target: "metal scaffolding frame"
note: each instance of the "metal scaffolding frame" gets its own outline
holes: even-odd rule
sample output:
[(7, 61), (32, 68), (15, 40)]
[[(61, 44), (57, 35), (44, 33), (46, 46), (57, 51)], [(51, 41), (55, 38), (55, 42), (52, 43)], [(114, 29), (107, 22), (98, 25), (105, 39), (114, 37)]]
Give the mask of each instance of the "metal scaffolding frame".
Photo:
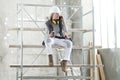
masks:
[[(89, 49), (93, 49), (94, 59), (94, 64), (92, 65), (84, 64), (84, 55), (83, 58), (83, 64), (79, 65), (81, 64), (76, 65), (78, 64), (74, 65), (68, 65), (68, 67), (79, 67), (94, 68), (94, 75), (93, 77), (79, 76), (53, 76), (55, 77), (51, 76), (41, 76), (43, 77), (37, 76), (23, 76), (24, 72), (23, 73), (23, 68), (27, 67), (28, 68), (32, 67), (36, 68), (47, 67), (51, 67), (47, 65), (24, 65), (23, 62), (23, 48), (43, 48), (41, 52), (44, 50), (44, 46), (36, 45), (24, 45), (23, 42), (23, 31), (42, 31), (43, 33), (44, 29), (45, 28), (40, 28), (40, 26), (36, 23), (39, 22), (45, 22), (44, 20), (40, 21), (41, 20), (34, 20), (29, 14), (24, 7), (27, 6), (32, 6), (36, 8), (39, 7), (50, 7), (54, 5), (33, 4), (23, 4), (23, 0), (19, 0), (22, 2), (19, 3), (18, 3), (17, 7), (19, 6), (20, 8), (17, 13), (18, 14), (22, 15), (21, 16), (20, 20), (17, 21), (20, 22), (20, 28), (12, 28), (8, 30), (12, 31), (16, 31), (17, 29), (18, 33), (18, 36), (21, 36), (19, 37), (20, 39), (20, 43), (16, 45), (11, 45), (8, 47), (13, 48), (18, 48), (18, 56), (20, 56), (20, 64), (14, 65), (14, 64), (9, 67), (12, 67), (17, 68), (16, 80), (18, 80), (19, 77), (21, 79), (19, 80), (28, 79), (60, 79), (60, 78), (64, 79), (62, 78), (67, 79), (74, 79), (72, 80), (79, 79), (90, 79), (94, 78), (92, 79), (96, 80), (96, 67), (103, 67), (103, 65), (96, 65), (95, 58), (96, 60), (95, 52), (95, 48), (101, 48), (101, 46), (95, 46), (95, 45), (94, 41), (95, 43), (94, 36), (95, 38), (94, 31), (95, 31), (94, 26), (94, 6), (92, 6), (92, 10), (91, 10), (81, 16), (84, 16), (92, 12), (93, 16), (92, 14), (93, 18), (93, 26), (92, 24), (93, 28), (91, 29), (69, 29), (70, 32), (80, 32), (80, 31), (84, 33), (87, 32), (93, 32), (93, 46), (81, 46), (83, 47), (78, 46), (74, 46), (73, 49), (81, 49), (82, 51), (83, 56), (84, 54), (83, 52), (86, 48), (87, 50)], [(24, 22), (32, 22), (38, 27), (36, 28), (25, 28), (23, 27)], [(80, 6), (64, 5), (58, 5), (56, 6), (63, 7), (71, 7), (78, 8), (77, 11), (76, 11), (67, 19), (71, 19), (76, 12), (82, 7)], [(24, 16), (23, 12), (24, 12), (29, 16), (31, 20), (24, 20), (23, 16)], [(61, 48), (63, 47), (59, 47), (53, 46), (53, 48)], [(56, 65), (53, 67), (60, 67), (60, 65)], [(31, 63), (35, 63), (33, 62), (39, 57), (35, 57), (37, 58)], [(20, 77), (19, 74), (19, 68), (20, 70)], [(16, 61), (19, 62), (19, 60)], [(77, 23), (79, 23), (78, 21)], [(39, 55), (40, 57), (40, 54)]]

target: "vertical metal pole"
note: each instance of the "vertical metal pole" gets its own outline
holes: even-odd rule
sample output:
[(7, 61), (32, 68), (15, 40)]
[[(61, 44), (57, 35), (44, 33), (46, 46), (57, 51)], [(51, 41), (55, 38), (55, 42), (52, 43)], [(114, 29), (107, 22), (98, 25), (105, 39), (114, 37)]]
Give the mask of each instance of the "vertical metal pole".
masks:
[[(16, 72), (16, 80), (18, 80), (18, 77), (19, 71), (17, 67)], [(19, 63), (18, 56), (20, 55), (18, 54), (19, 52), (17, 48), (17, 60), (16, 58), (17, 62), (17, 65)], [(17, 15), (17, 28), (18, 26), (18, 13)], [(17, 42), (18, 40), (18, 35), (19, 35), (17, 30)], [(18, 2), (17, 4), (17, 13), (18, 11)]]
[[(83, 53), (84, 49), (83, 51), (84, 42), (83, 37), (84, 32), (82, 32), (82, 40), (81, 38), (82, 46), (82, 64), (84, 64), (84, 51)], [(83, 20), (82, 16), (83, 18), (82, 13), (82, 6), (81, 8), (81, 14), (80, 15), (82, 19), (81, 20), (81, 25), (83, 29), (82, 18)]]
[[(59, 49), (56, 49), (57, 54), (56, 55), (56, 62), (58, 65), (59, 61), (59, 55), (61, 54)], [(58, 77), (59, 75), (59, 67), (57, 67), (57, 73), (56, 73)], [(58, 78), (57, 80), (59, 80)]]
[(92, 23), (93, 29), (93, 54), (94, 60), (93, 58), (94, 62), (93, 60), (94, 69), (93, 67), (94, 72), (93, 73), (93, 78), (94, 76), (93, 80), (96, 80), (96, 69), (95, 64), (96, 66), (96, 60), (95, 47), (95, 32), (94, 19), (94, 0), (92, 0), (92, 15), (93, 19)]
[(109, 49), (109, 33), (108, 22), (108, 15), (107, 17), (107, 21), (106, 19), (107, 25), (107, 46)]
[(22, 0), (21, 1), (21, 24), (20, 28), (21, 26), (20, 31), (20, 39), (21, 39), (20, 44), (20, 48), (21, 50), (20, 49), (21, 55), (21, 66), (20, 67), (21, 71), (20, 76), (21, 74), (21, 80), (23, 80), (23, 4)]
[[(84, 39), (83, 41), (84, 36), (83, 38), (84, 32), (80, 33), (82, 34), (81, 37), (82, 37), (81, 41), (81, 45), (82, 49), (81, 48), (82, 58), (82, 64), (86, 64), (84, 62), (84, 48), (83, 50), (84, 43)], [(81, 14), (80, 13), (81, 21), (82, 22), (80, 22), (83, 29), (83, 22), (82, 24), (83, 18), (82, 14), (83, 16), (82, 11), (83, 8), (81, 7), (80, 6), (81, 10), (80, 8)], [(85, 69), (86, 68), (82, 67), (82, 72), (81, 72), (83, 77), (85, 77)], [(83, 78), (82, 80), (84, 80)]]
[(100, 15), (99, 13), (100, 21), (100, 41), (102, 47), (102, 33), (101, 20), (101, 0), (98, 1), (100, 1), (99, 5)]
[(116, 23), (116, 8), (115, 4), (117, 4), (115, 2), (117, 1), (113, 0), (113, 5), (114, 9), (113, 7), (114, 11), (114, 31), (115, 43), (115, 48), (117, 48), (117, 36)]
[[(20, 55), (19, 57), (20, 53), (20, 48), (18, 48), (17, 51), (17, 64), (19, 64), (19, 63)], [(17, 70), (16, 75), (16, 80), (18, 80), (19, 74), (19, 68), (15, 69)], [(19, 36), (19, 32), (17, 32), (18, 37)]]

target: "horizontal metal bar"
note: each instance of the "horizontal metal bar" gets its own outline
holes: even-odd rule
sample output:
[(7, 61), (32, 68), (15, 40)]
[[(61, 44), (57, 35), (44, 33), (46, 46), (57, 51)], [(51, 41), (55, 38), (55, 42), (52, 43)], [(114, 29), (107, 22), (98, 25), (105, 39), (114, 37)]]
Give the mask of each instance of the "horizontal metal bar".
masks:
[[(34, 22), (46, 22), (46, 20), (34, 20)], [(23, 20), (25, 22), (33, 22), (33, 20)], [(21, 20), (17, 20), (20, 22)]]
[[(46, 22), (46, 20), (34, 20), (36, 22)], [(25, 22), (33, 22), (33, 20), (23, 20)], [(81, 22), (75, 21), (70, 22), (73, 23), (79, 23)], [(17, 20), (20, 22), (21, 20)]]
[[(92, 79), (94, 77), (89, 77), (77, 76), (23, 76), (23, 79), (62, 79), (60, 78), (65, 79)], [(22, 77), (17, 77), (20, 78)]]
[[(54, 5), (50, 5), (38, 4), (18, 4), (19, 6), (23, 5), (24, 6), (32, 6), (45, 7), (52, 7)], [(70, 5), (56, 5), (59, 7), (71, 7), (76, 8), (80, 8), (82, 6)]]
[[(94, 30), (90, 29), (81, 29), (78, 28), (74, 29), (68, 29), (69, 32), (81, 32), (79, 31), (86, 32), (92, 32)], [(44, 28), (23, 28), (23, 31), (44, 31), (46, 29)], [(12, 30), (20, 30), (20, 28), (12, 28), (8, 29), (9, 31)]]
[[(49, 67), (61, 67), (61, 65), (59, 64), (54, 64), (54, 66), (50, 66), (46, 64), (27, 64), (25, 65), (24, 63), (23, 67), (26, 68), (39, 68), (44, 67), (42, 68)], [(87, 64), (71, 64), (73, 65), (69, 64), (68, 63), (67, 67), (83, 67), (88, 68), (99, 67), (103, 67), (102, 63), (101, 65), (97, 65)], [(10, 67), (13, 68), (20, 68), (22, 66), (19, 64), (11, 64)]]
[[(23, 48), (45, 48), (45, 46), (39, 45), (24, 45), (23, 43)], [(89, 49), (94, 47), (90, 46), (92, 47), (88, 46), (82, 46), (84, 47), (76, 46), (74, 44), (73, 49), (78, 49), (89, 48)], [(20, 45), (9, 45), (9, 48), (20, 48)], [(51, 46), (54, 48), (63, 48), (65, 47), (59, 46)], [(95, 46), (95, 48), (101, 48), (101, 46)]]
[(79, 31), (86, 32), (92, 32), (94, 30), (90, 29), (81, 29), (77, 28), (79, 29), (70, 29), (67, 31), (72, 32), (81, 32)]
[[(23, 31), (44, 31), (46, 29), (44, 28), (23, 28)], [(20, 30), (20, 28), (9, 28), (11, 29), (7, 29), (10, 31)]]

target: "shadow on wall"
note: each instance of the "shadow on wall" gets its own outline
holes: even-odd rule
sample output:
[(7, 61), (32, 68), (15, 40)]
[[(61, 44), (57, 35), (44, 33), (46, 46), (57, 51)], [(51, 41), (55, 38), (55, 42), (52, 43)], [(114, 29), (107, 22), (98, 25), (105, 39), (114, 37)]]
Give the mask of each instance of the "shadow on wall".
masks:
[(106, 80), (120, 80), (120, 48), (114, 49), (115, 48), (111, 49), (109, 48), (107, 49), (102, 49), (98, 50), (101, 55), (104, 66), (105, 73), (106, 77)]

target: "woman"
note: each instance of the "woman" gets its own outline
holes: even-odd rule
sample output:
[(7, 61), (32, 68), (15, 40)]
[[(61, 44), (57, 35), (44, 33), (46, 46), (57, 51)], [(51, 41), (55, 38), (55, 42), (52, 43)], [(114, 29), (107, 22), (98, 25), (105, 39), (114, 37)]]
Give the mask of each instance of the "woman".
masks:
[(65, 32), (67, 32), (65, 24), (63, 18), (60, 14), (60, 10), (57, 6), (53, 6), (50, 10), (50, 19), (46, 22), (46, 26), (47, 26), (45, 30), (46, 31), (45, 40), (45, 44), (47, 51), (48, 49), (49, 64), (51, 66), (53, 66), (52, 51), (52, 45), (56, 45), (65, 47), (65, 54), (63, 60), (61, 62), (62, 71), (66, 72), (66, 68), (67, 62), (68, 61), (70, 60), (70, 56), (72, 49), (72, 41), (70, 39), (69, 40), (65, 34)]

